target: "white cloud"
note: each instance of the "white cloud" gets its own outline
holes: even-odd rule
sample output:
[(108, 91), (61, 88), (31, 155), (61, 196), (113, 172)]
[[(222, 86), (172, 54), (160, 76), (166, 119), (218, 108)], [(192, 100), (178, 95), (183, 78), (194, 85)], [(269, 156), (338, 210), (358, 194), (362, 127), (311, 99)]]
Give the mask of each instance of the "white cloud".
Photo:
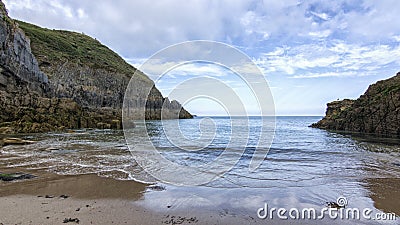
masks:
[(262, 54), (265, 56), (276, 56), (283, 55), (285, 52), (285, 48), (281, 47), (276, 47), (274, 51), (265, 53)]
[[(50, 28), (73, 30), (91, 35), (120, 54), (137, 68), (156, 52), (172, 44), (192, 40), (213, 40), (227, 43), (239, 48), (253, 58), (262, 71), (272, 78), (276, 92), (288, 93), (287, 103), (279, 105), (298, 105), (304, 100), (296, 99), (299, 93), (291, 93), (290, 82), (311, 82), (310, 79), (287, 79), (291, 78), (313, 78), (342, 77), (345, 84), (352, 85), (347, 95), (356, 96), (358, 90), (365, 88), (360, 86), (356, 89), (351, 81), (359, 76), (379, 74), (390, 75), (400, 67), (400, 23), (396, 22), (398, 18), (398, 0), (364, 0), (350, 1), (346, 0), (326, 1), (311, 0), (307, 1), (289, 0), (280, 1), (272, 0), (257, 1), (253, 0), (224, 0), (220, 1), (206, 0), (184, 1), (180, 0), (139, 1), (117, 0), (113, 1), (103, 0), (92, 1), (88, 0), (4, 0), (9, 12), (12, 17)], [(165, 71), (174, 64), (172, 59), (152, 64), (144, 71), (150, 75)], [(326, 94), (326, 87), (313, 88), (313, 96), (322, 93), (320, 98), (329, 99), (339, 90), (337, 94), (346, 95), (340, 88), (333, 88)], [(181, 75), (192, 73), (216, 73), (220, 71), (209, 71), (205, 68), (197, 67), (188, 68), (184, 73), (172, 75), (179, 79)], [(242, 71), (256, 72), (253, 68), (242, 65)], [(373, 82), (372, 75), (363, 78)], [(186, 54), (185, 50), (175, 54)]]
[(173, 75), (190, 76), (208, 76), (217, 77), (224, 76), (228, 73), (229, 73), (228, 69), (225, 68), (218, 65), (206, 63), (192, 63), (188, 64), (184, 64), (180, 66), (176, 67), (171, 71), (168, 73)]
[[(334, 54), (327, 54), (326, 49), (312, 44), (310, 45), (304, 45), (290, 48), (286, 47), (285, 51), (283, 48), (277, 48), (273, 51), (268, 53), (262, 54), (260, 58), (256, 59), (256, 63), (261, 67), (270, 70), (273, 68), (272, 71), (282, 71), (288, 74), (294, 74), (297, 70), (302, 69), (307, 69), (319, 67), (327, 67), (338, 61), (338, 56)], [(306, 49), (308, 51), (303, 51)]]
[(84, 10), (84, 9), (79, 8), (77, 11), (78, 17), (80, 19), (84, 19), (88, 17)]
[(321, 38), (326, 38), (331, 35), (332, 32), (329, 30), (324, 30), (320, 31), (315, 31), (307, 33), (312, 37)]
[(400, 42), (400, 35), (395, 35), (392, 37), (396, 42)]
[[(245, 51), (253, 56), (265, 72), (281, 71), (292, 75), (303, 70), (322, 68), (329, 71), (339, 69), (344, 71), (364, 69), (373, 70), (391, 63), (398, 63), (399, 48), (389, 45), (376, 45), (374, 40), (384, 39), (400, 42), (400, 25), (392, 22), (397, 20), (396, 1), (375, 1), (365, 0), (358, 4), (342, 0), (322, 3), (315, 1), (300, 2), (296, 0), (284, 1), (275, 1), (269, 0), (261, 2), (255, 1), (195, 1), (189, 2), (174, 1), (140, 2), (99, 0), (93, 5), (91, 1), (65, 0), (46, 1), (42, 0), (6, 0), (5, 2), (12, 16), (30, 21), (48, 27), (82, 31), (94, 36), (127, 58), (134, 58), (136, 67), (141, 61), (135, 60), (147, 57), (156, 51), (170, 44), (193, 39), (207, 39), (230, 42), (235, 45), (244, 46), (251, 50)], [(256, 49), (265, 45), (273, 47), (273, 43), (284, 47), (275, 47), (271, 50), (262, 52)], [(165, 69), (170, 64), (153, 65), (152, 72)], [(286, 38), (286, 42), (281, 41), (282, 36)], [(322, 46), (320, 41), (328, 41)]]
[(318, 13), (310, 11), (311, 14), (323, 20), (329, 20), (329, 18), (328, 14), (324, 13)]
[(269, 44), (274, 41), (295, 41), (300, 38), (302, 43), (305, 39), (326, 39), (334, 35), (354, 41), (359, 41), (363, 38), (371, 40), (386, 39), (400, 35), (400, 24), (392, 22), (397, 20), (398, 12), (394, 6), (398, 1), (377, 1), (365, 0), (356, 3), (343, 0), (321, 2), (313, 0), (300, 2), (296, 0), (281, 1), (269, 0), (261, 1), (203, 1), (179, 1), (161, 0), (156, 2), (115, 0), (116, 1), (97, 0), (95, 4), (88, 0), (56, 0), (52, 1), (38, 0), (5, 0), (11, 16), (47, 27), (80, 31), (92, 35), (126, 57), (148, 57), (153, 53), (168, 45), (183, 41), (198, 39), (216, 40), (246, 47)]
[(312, 73), (300, 75), (296, 75), (291, 77), (292, 78), (313, 78), (330, 77), (335, 77), (352, 76), (356, 76), (357, 74), (356, 72), (352, 71), (350, 72), (335, 72), (317, 73)]
[[(262, 54), (256, 61), (259, 66), (266, 69), (269, 72), (281, 71), (290, 75), (296, 74), (294, 78), (303, 78), (310, 77), (314, 78), (319, 77), (353, 76), (358, 74), (362, 76), (369, 71), (376, 71), (388, 65), (394, 65), (400, 68), (400, 46), (378, 45), (370, 45), (348, 44), (342, 41), (334, 41), (330, 46), (324, 47), (313, 44), (306, 44), (288, 48), (284, 52), (283, 48), (277, 48), (270, 52)], [(322, 72), (315, 72), (317, 71), (324, 71)]]

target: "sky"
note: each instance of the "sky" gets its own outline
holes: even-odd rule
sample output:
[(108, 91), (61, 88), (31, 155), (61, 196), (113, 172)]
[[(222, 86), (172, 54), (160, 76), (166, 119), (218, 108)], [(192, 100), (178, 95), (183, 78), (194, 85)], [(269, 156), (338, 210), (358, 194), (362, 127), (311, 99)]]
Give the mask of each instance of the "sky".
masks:
[[(124, 0), (52, 0), (3, 0), (11, 17), (54, 29), (63, 29), (82, 32), (95, 38), (119, 54), (128, 62), (137, 67), (158, 51), (171, 45), (186, 41), (197, 40), (207, 40), (221, 42), (233, 46), (248, 56), (261, 70), (268, 83), (274, 99), (276, 115), (325, 115), (326, 103), (337, 99), (356, 98), (363, 94), (371, 83), (394, 76), (400, 69), (400, 23), (398, 18), (400, 2), (396, 0), (338, 0), (334, 1), (270, 0), (261, 1), (231, 0), (214, 1), (210, 0), (177, 1), (173, 0), (144, 1)], [(238, 89), (246, 87), (229, 70), (213, 65), (206, 65), (202, 63), (193, 63), (170, 71), (166, 79), (155, 83), (165, 96), (180, 82), (188, 78), (187, 74), (215, 77), (232, 86), (243, 99), (248, 99), (245, 91)], [(219, 115), (223, 107), (206, 99), (198, 99), (185, 105), (190, 112), (199, 115)], [(249, 100), (249, 109), (253, 101)]]

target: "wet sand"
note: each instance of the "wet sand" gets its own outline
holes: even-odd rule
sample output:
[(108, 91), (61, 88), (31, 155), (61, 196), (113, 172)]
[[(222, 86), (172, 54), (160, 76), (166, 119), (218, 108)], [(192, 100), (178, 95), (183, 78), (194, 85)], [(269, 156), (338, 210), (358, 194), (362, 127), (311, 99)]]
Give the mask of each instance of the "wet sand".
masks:
[[(63, 224), (65, 219), (75, 220), (68, 223), (71, 224), (77, 224), (75, 219), (79, 219), (79, 224), (245, 224), (249, 223), (256, 224), (255, 217), (240, 218), (230, 215), (220, 215), (216, 213), (206, 211), (195, 213), (192, 211), (176, 211), (167, 209), (164, 212), (154, 211), (136, 204), (136, 201), (144, 198), (143, 194), (148, 186), (134, 181), (121, 181), (109, 178), (103, 178), (93, 174), (86, 175), (66, 176), (57, 175), (40, 171), (26, 171), (19, 169), (18, 172), (24, 172), (38, 175), (38, 177), (30, 180), (24, 180), (9, 182), (0, 181), (0, 224)], [(17, 172), (11, 169), (1, 171), (6, 173)]]
[(387, 213), (395, 213), (400, 216), (400, 178), (375, 178), (373, 179), (369, 179), (365, 180), (366, 184), (365, 185), (370, 191), (369, 195), (373, 199), (375, 207)]
[[(40, 196), (50, 195), (55, 196), (65, 195), (80, 199), (113, 199), (136, 200), (140, 199), (146, 188), (146, 185), (133, 181), (124, 181), (100, 177), (94, 174), (69, 176), (64, 176), (53, 174), (48, 174), (43, 177), (43, 173), (36, 178), (29, 180), (23, 180), (11, 182), (4, 182), (0, 183), (0, 197), (18, 194)], [(23, 171), (28, 173), (30, 171)], [(38, 173), (31, 173), (36, 175)]]
[[(112, 179), (99, 177), (95, 175), (62, 176), (41, 171), (21, 171), (39, 176), (33, 179), (9, 182), (0, 182), (0, 224), (62, 224), (65, 219), (78, 219), (80, 224), (155, 224), (159, 221), (151, 213), (142, 208), (134, 207), (131, 202), (142, 198), (142, 194), (145, 190), (146, 185), (132, 181), (120, 181)], [(2, 172), (17, 172), (10, 170), (2, 170)], [(69, 222), (73, 224), (77, 222)]]
[(125, 200), (105, 199), (98, 199), (88, 200), (76, 199), (72, 197), (64, 199), (58, 197), (50, 199), (29, 195), (13, 195), (0, 198), (0, 224), (63, 224), (64, 220), (70, 218), (73, 220), (79, 219), (75, 222), (69, 222), (72, 224), (80, 223), (78, 224), (159, 224), (160, 218), (141, 208), (133, 207), (130, 202)]
[[(19, 168), (18, 172), (27, 172), (39, 176), (33, 179), (10, 182), (0, 182), (0, 224), (63, 224), (64, 220), (72, 219), (66, 224), (77, 224), (78, 219), (80, 224), (197, 224), (293, 224), (321, 224), (322, 221), (302, 221), (262, 220), (253, 215), (229, 213), (229, 210), (222, 214), (211, 209), (196, 210), (188, 209), (184, 210), (165, 207), (165, 211), (153, 210), (136, 203), (144, 198), (144, 192), (153, 190), (147, 189), (148, 186), (134, 181), (120, 181), (108, 178), (103, 178), (96, 175), (61, 176), (41, 171), (22, 171)], [(326, 224), (347, 224), (342, 221), (328, 220)], [(1, 172), (17, 172), (9, 169)]]

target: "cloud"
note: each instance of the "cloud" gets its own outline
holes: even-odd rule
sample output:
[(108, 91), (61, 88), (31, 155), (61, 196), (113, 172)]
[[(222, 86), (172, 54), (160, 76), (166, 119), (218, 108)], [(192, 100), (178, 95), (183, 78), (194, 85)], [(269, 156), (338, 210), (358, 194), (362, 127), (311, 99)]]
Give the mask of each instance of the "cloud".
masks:
[[(195, 0), (191, 1), (175, 0), (141, 1), (115, 0), (116, 1), (99, 0), (95, 2), (88, 0), (4, 0), (11, 17), (37, 24), (44, 27), (82, 32), (96, 38), (124, 57), (127, 61), (137, 67), (153, 54), (170, 45), (185, 41), (196, 40), (211, 40), (223, 42), (235, 46), (248, 54), (272, 83), (279, 99), (287, 99), (289, 105), (299, 105), (305, 99), (296, 99), (299, 95), (292, 90), (293, 82), (302, 82), (306, 86), (311, 82), (322, 81), (339, 77), (346, 83), (335, 82), (339, 87), (351, 85), (350, 92), (346, 92), (338, 88), (333, 88), (326, 94), (326, 88), (320, 82), (321, 88), (314, 87), (312, 95), (307, 96), (321, 95), (321, 99), (328, 100), (330, 95), (338, 95), (343, 97), (356, 96), (358, 92), (364, 88), (365, 82), (374, 82), (379, 78), (394, 74), (400, 66), (400, 23), (396, 22), (398, 18), (398, 0), (344, 0), (330, 1), (308, 0), (265, 0), (261, 1), (253, 0)], [(145, 72), (151, 75), (170, 68), (175, 59), (156, 61)], [(218, 73), (222, 71), (209, 71), (205, 68), (194, 66), (179, 74), (170, 75), (178, 79), (190, 73)], [(247, 65), (242, 65), (241, 69), (250, 73), (258, 71)], [(177, 57), (186, 53), (190, 49), (176, 53)], [(363, 76), (363, 84), (356, 79)], [(225, 58), (231, 56), (221, 53)], [(325, 111), (321, 107), (318, 112)]]
[(326, 38), (331, 35), (332, 31), (331, 33), (331, 30), (323, 30), (321, 31), (315, 31), (307, 33), (312, 37), (321, 38)]
[(321, 19), (326, 21), (329, 20), (329, 15), (325, 13), (318, 13), (310, 11), (310, 15), (311, 14)]
[(374, 44), (368, 45), (352, 44), (348, 44), (343, 41), (333, 39), (332, 43), (322, 46), (311, 44), (299, 45), (294, 47), (278, 48), (270, 52), (264, 53), (256, 59), (256, 63), (261, 67), (265, 69), (266, 73), (278, 71), (291, 75), (296, 78), (338, 77), (343, 76), (362, 76), (371, 71), (376, 71), (387, 66), (400, 67), (400, 45), (384, 45)]
[(124, 56), (129, 57), (148, 57), (153, 53), (169, 45), (184, 41), (196, 39), (204, 39), (225, 41), (229, 38), (233, 40), (242, 33), (242, 27), (239, 22), (241, 15), (245, 14), (251, 2), (235, 1), (189, 1), (174, 1), (162, 0), (155, 2), (118, 0), (114, 1), (98, 0), (94, 5), (92, 1), (70, 0), (61, 0), (51, 1), (37, 0), (33, 1), (27, 0), (7, 0), (6, 4), (10, 11), (11, 16), (47, 27), (80, 31), (95, 37)]
[(334, 72), (318, 73), (314, 73), (299, 75), (292, 76), (292, 78), (313, 78), (330, 77), (338, 77), (349, 76), (353, 76), (357, 75), (357, 73), (352, 71), (353, 72)]
[(361, 1), (347, 1), (343, 0), (323, 2), (314, 0), (306, 1), (291, 0), (283, 1), (268, 0), (262, 1), (213, 1), (209, 0), (185, 1), (178, 1), (161, 0), (156, 2), (115, 0), (115, 1), (97, 0), (95, 5), (92, 1), (72, 0), (56, 0), (52, 1), (38, 0), (5, 0), (11, 16), (47, 27), (72, 30), (83, 32), (95, 37), (127, 58), (139, 58), (148, 57), (155, 52), (171, 44), (184, 41), (203, 39), (220, 41), (246, 47), (256, 46), (260, 47), (273, 43), (280, 45), (292, 41), (304, 42), (308, 40), (329, 38), (332, 34), (336, 38), (356, 41), (362, 39), (375, 40), (379, 38), (388, 39), (400, 34), (400, 24), (392, 22), (397, 20), (396, 1), (373, 1), (367, 0)]
[(52, 1), (38, 0), (5, 0), (11, 16), (39, 24), (45, 27), (67, 29), (85, 32), (95, 37), (128, 58), (144, 58), (166, 46), (182, 41), (197, 39), (205, 39), (221, 41), (245, 47), (256, 45), (260, 47), (267, 45), (292, 45), (292, 41), (301, 44), (314, 39), (326, 39), (333, 35), (335, 39), (358, 43), (360, 42), (393, 39), (398, 40), (400, 36), (400, 24), (392, 22), (397, 20), (398, 12), (395, 6), (397, 1), (348, 0), (329, 1), (322, 3), (316, 0), (304, 1), (293, 0), (283, 1), (266, 0), (261, 2), (257, 1), (172, 1), (162, 0), (155, 2), (118, 0), (114, 1), (98, 0), (94, 5), (92, 1), (70, 0), (56, 0)]

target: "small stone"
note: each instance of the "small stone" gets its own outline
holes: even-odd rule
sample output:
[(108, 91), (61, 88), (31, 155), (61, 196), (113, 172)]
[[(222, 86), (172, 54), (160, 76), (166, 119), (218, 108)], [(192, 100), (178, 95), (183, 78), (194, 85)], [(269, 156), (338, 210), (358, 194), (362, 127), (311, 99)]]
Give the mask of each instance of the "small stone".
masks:
[(326, 202), (327, 206), (330, 208), (338, 208), (336, 209), (344, 208), (344, 207), (339, 205), (338, 203), (334, 202)]
[(80, 220), (77, 218), (72, 219), (74, 218), (65, 218), (63, 221), (63, 223), (75, 222), (75, 223), (79, 224)]

